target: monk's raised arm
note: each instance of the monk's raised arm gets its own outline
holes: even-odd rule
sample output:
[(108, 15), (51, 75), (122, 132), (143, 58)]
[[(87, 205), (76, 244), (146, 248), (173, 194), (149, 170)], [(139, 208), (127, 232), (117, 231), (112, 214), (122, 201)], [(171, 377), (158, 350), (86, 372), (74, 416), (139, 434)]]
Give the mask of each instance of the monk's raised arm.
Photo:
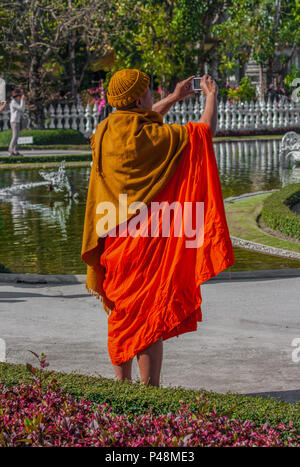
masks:
[(215, 135), (217, 126), (218, 112), (217, 107), (217, 103), (218, 87), (214, 80), (208, 75), (204, 75), (201, 80), (200, 85), (201, 88), (206, 97), (206, 101), (204, 110), (199, 121), (208, 124), (211, 128), (213, 136)]
[(157, 102), (152, 106), (152, 110), (159, 113), (164, 116), (175, 103), (183, 99), (192, 94), (198, 93), (197, 91), (193, 91), (191, 87), (191, 81), (196, 76), (192, 76), (178, 83), (177, 83), (176, 87), (173, 93), (171, 93), (163, 99)]

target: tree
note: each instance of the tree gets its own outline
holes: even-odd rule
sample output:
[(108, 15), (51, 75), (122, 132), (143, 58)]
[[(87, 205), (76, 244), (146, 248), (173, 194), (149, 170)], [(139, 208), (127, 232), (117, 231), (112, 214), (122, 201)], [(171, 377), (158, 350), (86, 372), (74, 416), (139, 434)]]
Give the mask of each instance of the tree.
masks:
[(60, 0), (57, 4), (52, 13), (60, 31), (60, 41), (61, 47), (57, 50), (53, 51), (54, 56), (61, 67), (68, 90), (69, 101), (75, 101), (85, 75), (90, 65), (106, 53), (109, 48), (109, 44), (106, 29), (106, 23), (109, 19), (109, 13), (111, 9), (109, 1), (102, 1), (95, 4), (95, 0)]
[(88, 67), (93, 61), (104, 53), (107, 46), (107, 36), (104, 29), (106, 13), (109, 9), (109, 2), (101, 1), (96, 8), (94, 0), (2, 0), (2, 10), (7, 11), (7, 17), (1, 26), (1, 35), (5, 43), (6, 52), (11, 56), (15, 65), (19, 63), (18, 72), (14, 74), (15, 84), (21, 84), (28, 88), (29, 105), (32, 112), (32, 125), (40, 129), (43, 125), (44, 117), (43, 105), (49, 100), (49, 92), (53, 87), (65, 89), (65, 94), (69, 96), (69, 100), (74, 102)]
[(212, 25), (222, 20), (222, 13), (228, 2), (221, 0), (214, 1), (204, 0), (113, 0), (114, 10), (114, 23), (109, 23), (112, 29), (109, 33), (109, 37), (116, 54), (115, 70), (122, 67), (135, 67), (142, 68), (151, 75), (156, 77), (157, 81), (164, 87), (172, 85), (179, 79), (195, 73), (202, 73), (204, 69), (204, 63), (209, 60), (209, 55), (212, 51), (208, 52), (204, 46), (210, 34), (210, 30)]
[[(213, 28), (213, 34), (220, 40), (220, 53), (223, 70), (235, 68), (240, 63), (245, 63), (252, 53), (253, 58), (259, 66), (261, 90), (263, 96), (265, 88), (271, 84), (273, 78), (275, 62), (279, 68), (279, 74), (282, 80), (288, 64), (293, 56), (297, 47), (300, 43), (300, 17), (299, 0), (233, 0), (231, 6), (227, 11), (227, 20)], [(266, 69), (266, 83), (263, 82), (263, 69)], [(285, 51), (289, 48), (290, 52)]]
[(23, 74), (21, 74), (20, 84), (26, 84), (28, 88), (28, 99), (32, 114), (33, 126), (40, 128), (43, 124), (43, 83), (42, 68), (43, 64), (47, 62), (53, 51), (58, 48), (59, 38), (59, 34), (49, 6), (49, 0), (10, 0), (9, 2), (3, 1), (2, 6), (7, 12), (9, 20), (2, 28), (1, 34), (4, 38), (7, 52), (12, 57), (15, 64), (19, 62), (19, 70), (23, 70)]

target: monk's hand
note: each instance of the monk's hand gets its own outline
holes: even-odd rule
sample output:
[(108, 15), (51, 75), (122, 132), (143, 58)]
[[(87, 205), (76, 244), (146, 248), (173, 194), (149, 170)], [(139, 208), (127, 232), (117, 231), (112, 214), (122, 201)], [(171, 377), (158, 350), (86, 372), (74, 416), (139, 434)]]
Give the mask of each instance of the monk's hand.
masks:
[(192, 81), (195, 76), (192, 76), (178, 83), (177, 84), (173, 93), (172, 93), (177, 102), (178, 101), (192, 94), (195, 94), (199, 91), (194, 91), (192, 88)]
[(206, 96), (210, 94), (217, 96), (218, 92), (218, 87), (216, 83), (212, 78), (210, 75), (206, 74), (201, 78), (200, 85), (200, 87), (204, 95)]

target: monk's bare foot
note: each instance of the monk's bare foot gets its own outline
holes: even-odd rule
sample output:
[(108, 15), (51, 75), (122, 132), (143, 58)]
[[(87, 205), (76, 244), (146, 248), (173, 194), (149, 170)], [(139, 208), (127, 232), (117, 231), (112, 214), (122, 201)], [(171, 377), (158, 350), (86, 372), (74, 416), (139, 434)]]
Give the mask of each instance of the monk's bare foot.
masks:
[(133, 359), (131, 359), (119, 365), (114, 365), (115, 377), (116, 375), (117, 380), (123, 381), (124, 380), (131, 380), (132, 362)]

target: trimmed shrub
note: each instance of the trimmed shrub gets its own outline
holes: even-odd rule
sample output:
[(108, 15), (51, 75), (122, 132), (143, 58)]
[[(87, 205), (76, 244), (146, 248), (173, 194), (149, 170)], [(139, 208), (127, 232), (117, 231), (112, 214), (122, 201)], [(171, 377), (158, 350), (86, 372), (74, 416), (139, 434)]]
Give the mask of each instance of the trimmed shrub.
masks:
[(293, 184), (285, 187), (267, 197), (263, 204), (262, 217), (263, 223), (268, 227), (283, 234), (300, 240), (300, 216), (289, 209), (300, 200), (300, 184)]
[[(201, 389), (197, 390), (190, 390), (179, 387), (170, 387), (164, 388), (148, 387), (137, 382), (121, 381), (99, 377), (86, 376), (77, 374), (67, 374), (45, 371), (42, 384), (45, 392), (51, 377), (56, 379), (58, 387), (78, 401), (84, 399), (92, 402), (93, 406), (106, 404), (112, 408), (115, 414), (129, 416), (134, 415), (139, 416), (151, 411), (154, 416), (166, 415), (170, 412), (178, 412), (183, 401), (193, 413), (199, 409), (199, 399), (205, 402), (206, 412), (215, 412), (221, 416), (225, 415), (231, 419), (238, 419), (243, 422), (250, 420), (260, 427), (266, 423), (270, 426), (274, 427), (283, 423), (287, 426), (291, 424), (300, 434), (300, 404), (293, 404), (268, 398), (229, 393), (225, 394), (219, 394)], [(0, 384), (2, 380), (7, 388), (12, 388), (23, 383), (30, 386), (32, 378), (28, 371), (29, 366), (20, 365), (0, 363)]]
[[(53, 129), (35, 130), (27, 129), (22, 131), (21, 132), (21, 137), (29, 136), (33, 136), (33, 145), (36, 146), (48, 145), (65, 144), (70, 144), (74, 145), (79, 144), (86, 144), (87, 140), (82, 133), (76, 130), (70, 129)], [(5, 130), (0, 132), (0, 146), (9, 146), (12, 134), (12, 130)], [(30, 147), (30, 145), (24, 145), (24, 147)]]
[(203, 447), (300, 447), (300, 437), (292, 422), (287, 425), (282, 422), (273, 428), (270, 424), (258, 425), (249, 420), (243, 421), (207, 410), (205, 400), (197, 399), (198, 409), (192, 411), (188, 405), (182, 403), (178, 410), (164, 415), (155, 416), (151, 410), (141, 415), (117, 415), (108, 404), (95, 405), (85, 399), (78, 400), (59, 389), (54, 379), (46, 388), (41, 387), (37, 377), (35, 383), (29, 385), (21, 384), (9, 389), (0, 383), (0, 446), (5, 447), (27, 446), (38, 447), (147, 447), (155, 446), (168, 447)]

